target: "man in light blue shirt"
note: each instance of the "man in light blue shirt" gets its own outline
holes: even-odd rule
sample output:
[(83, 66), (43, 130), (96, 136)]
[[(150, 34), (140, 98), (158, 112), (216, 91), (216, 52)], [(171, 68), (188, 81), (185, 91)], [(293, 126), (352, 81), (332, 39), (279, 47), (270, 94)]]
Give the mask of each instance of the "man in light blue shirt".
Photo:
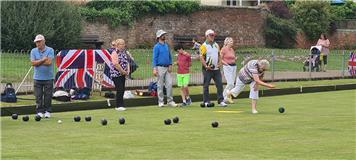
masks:
[(34, 92), (36, 99), (36, 114), (42, 117), (49, 118), (51, 110), (51, 104), (53, 88), (53, 81), (54, 77), (53, 70), (53, 66), (54, 52), (53, 48), (49, 47), (45, 45), (45, 39), (43, 35), (40, 34), (35, 37), (34, 43), (36, 44), (36, 48), (31, 49), (31, 58), (30, 56), (32, 66), (34, 66), (34, 76), (33, 74), (34, 82)]
[(167, 32), (166, 32), (162, 30), (158, 30), (156, 33), (156, 39), (158, 40), (157, 42), (153, 48), (153, 57), (152, 61), (153, 71), (154, 76), (157, 76), (157, 86), (158, 104), (159, 108), (164, 106), (164, 97), (163, 88), (166, 87), (167, 100), (167, 104), (170, 106), (175, 107), (178, 105), (173, 101), (172, 90), (172, 78), (171, 74), (172, 70), (172, 59), (169, 47), (167, 43), (165, 41), (165, 36)]

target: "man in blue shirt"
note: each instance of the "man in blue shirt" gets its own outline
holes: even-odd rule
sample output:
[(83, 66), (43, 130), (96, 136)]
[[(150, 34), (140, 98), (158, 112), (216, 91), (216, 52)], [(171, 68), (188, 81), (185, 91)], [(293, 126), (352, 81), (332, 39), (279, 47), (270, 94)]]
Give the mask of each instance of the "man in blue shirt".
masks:
[(33, 74), (34, 82), (34, 92), (36, 99), (36, 114), (42, 117), (49, 118), (51, 110), (51, 104), (53, 88), (53, 81), (54, 77), (53, 70), (53, 66), (54, 52), (53, 48), (49, 47), (45, 45), (45, 39), (43, 35), (40, 34), (35, 37), (34, 43), (36, 44), (36, 48), (31, 49), (31, 63), (34, 68), (34, 76)]
[(157, 43), (154, 45), (153, 50), (153, 57), (152, 61), (153, 71), (154, 76), (157, 76), (158, 82), (157, 81), (158, 102), (158, 106), (163, 108), (164, 104), (164, 97), (163, 88), (166, 87), (167, 100), (167, 104), (170, 106), (175, 107), (178, 105), (173, 101), (172, 90), (172, 78), (171, 74), (172, 70), (172, 59), (169, 47), (167, 43), (165, 41), (165, 36), (167, 32), (166, 32), (162, 30), (158, 30), (156, 33), (156, 39), (158, 39)]

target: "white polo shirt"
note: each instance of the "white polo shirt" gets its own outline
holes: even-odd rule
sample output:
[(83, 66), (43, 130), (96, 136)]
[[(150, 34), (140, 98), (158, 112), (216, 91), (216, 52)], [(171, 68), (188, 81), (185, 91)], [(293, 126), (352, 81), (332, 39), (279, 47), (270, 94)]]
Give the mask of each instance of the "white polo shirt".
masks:
[(218, 64), (219, 56), (219, 45), (215, 42), (214, 42), (211, 44), (209, 44), (206, 40), (200, 47), (200, 55), (204, 57), (207, 62), (209, 58), (210, 59), (212, 60), (212, 64), (215, 66), (214, 70), (218, 70), (220, 68), (217, 68)]

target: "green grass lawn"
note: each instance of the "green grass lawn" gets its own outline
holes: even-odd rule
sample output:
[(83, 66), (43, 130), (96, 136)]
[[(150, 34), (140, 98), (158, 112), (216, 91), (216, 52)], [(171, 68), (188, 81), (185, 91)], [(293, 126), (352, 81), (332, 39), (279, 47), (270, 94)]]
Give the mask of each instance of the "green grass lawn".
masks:
[[(326, 80), (306, 81), (300, 81), (280, 82), (271, 82), (276, 85), (276, 89), (286, 88), (305, 87), (317, 86), (330, 85), (350, 84), (355, 84), (356, 82), (356, 80), (354, 79), (338, 79), (334, 80)], [(193, 94), (202, 94), (203, 92), (203, 87), (201, 86), (190, 86), (189, 89), (190, 93)], [(214, 85), (210, 85), (209, 88), (209, 93), (216, 93), (216, 88)], [(180, 89), (178, 88), (174, 88), (173, 91), (173, 95), (180, 95)], [(245, 91), (249, 91), (249, 87), (247, 84), (244, 89)], [(268, 90), (268, 88), (261, 86), (260, 89), (267, 90)]]
[[(278, 87), (276, 88), (287, 88), (302, 87), (318, 86), (327, 85), (332, 85), (356, 83), (355, 79), (338, 79), (334, 80), (327, 80), (307, 81), (303, 81), (281, 82), (277, 82), (273, 83)], [(30, 99), (35, 99), (34, 95), (30, 94), (32, 95), (20, 95), (17, 97), (21, 98), (25, 98), (30, 100), (19, 99), (17, 103), (11, 103), (1, 102), (0, 108), (1, 107), (25, 105), (34, 105), (35, 101)], [(189, 89), (191, 95), (202, 94), (203, 92), (202, 86), (190, 86)], [(104, 92), (103, 92), (101, 96), (100, 96), (98, 92), (94, 92), (94, 93), (88, 101), (105, 100), (104, 96), (103, 98)], [(180, 88), (173, 88), (173, 95), (180, 95)], [(216, 93), (216, 89), (214, 85), (209, 86), (209, 92), (212, 93)], [(64, 103), (54, 100), (52, 100), (53, 104)], [(86, 100), (74, 100), (71, 102), (81, 102)], [(243, 90), (247, 91), (250, 90), (248, 86)], [(146, 98), (144, 97), (136, 96), (136, 98)], [(268, 89), (265, 87), (261, 87), (261, 89)]]
[[(250, 99), (239, 99), (237, 103), (226, 108), (200, 108), (197, 102), (186, 108), (172, 108), (168, 107), (160, 108), (155, 106), (130, 108), (126, 111), (120, 112), (110, 109), (57, 113), (53, 113), (52, 118), (43, 120), (39, 122), (34, 121), (32, 114), (28, 123), (20, 120), (11, 120), (11, 117), (1, 117), (1, 158), (14, 160), (19, 159), (129, 159), (242, 159), (269, 159), (274, 160), (299, 159), (304, 160), (309, 159), (313, 160), (318, 159), (322, 160), (329, 159), (355, 159), (355, 147), (356, 143), (355, 130), (355, 90), (341, 91), (268, 97), (262, 97), (258, 104), (259, 115), (250, 114)], [(93, 118), (92, 122), (73, 122), (74, 115), (91, 115)], [(163, 124), (163, 119), (179, 116), (181, 123), (168, 126)], [(118, 125), (118, 118), (121, 116), (125, 117), (127, 123), (123, 125)], [(108, 126), (101, 126), (99, 122), (102, 117), (108, 119)], [(210, 125), (212, 121), (219, 121), (219, 127), (213, 129)], [(286, 112), (281, 114), (277, 111), (280, 106), (285, 107)], [(234, 111), (239, 113), (227, 113), (216, 111)], [(56, 120), (62, 120), (63, 124), (58, 124)]]
[[(309, 54), (308, 49), (277, 49), (257, 48), (253, 48), (241, 49), (237, 48), (236, 51), (238, 68), (242, 68), (241, 62), (246, 59), (266, 58), (270, 60), (273, 52), (276, 58), (274, 65), (274, 71), (302, 71), (303, 62), (308, 54)], [(6, 53), (1, 53), (1, 63), (0, 75), (2, 83), (13, 82), (21, 82), (21, 81), (29, 69), (30, 65), (29, 53), (25, 52), (20, 53), (22, 54)], [(132, 76), (138, 79), (143, 79), (147, 78), (152, 77), (152, 68), (151, 64), (152, 58), (152, 49), (129, 49), (139, 67), (136, 72), (133, 73)], [(342, 50), (332, 50), (328, 58), (328, 69), (335, 70), (342, 70), (342, 64), (347, 65), (347, 64), (343, 62)], [(201, 73), (201, 64), (199, 60), (194, 60), (191, 69), (191, 73), (197, 72)], [(174, 62), (176, 59), (176, 52), (172, 52)], [(348, 57), (347, 50), (344, 57), (346, 62)], [(187, 50), (191, 53), (193, 53), (193, 50)], [(30, 75), (32, 77), (33, 73), (32, 71)], [(176, 68), (174, 66), (174, 71)], [(56, 72), (56, 66), (55, 69)]]

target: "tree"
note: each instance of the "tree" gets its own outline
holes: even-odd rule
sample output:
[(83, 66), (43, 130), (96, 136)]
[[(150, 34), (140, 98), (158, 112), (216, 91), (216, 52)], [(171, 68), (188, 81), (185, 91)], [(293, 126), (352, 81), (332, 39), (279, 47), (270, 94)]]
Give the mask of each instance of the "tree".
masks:
[(295, 39), (297, 30), (296, 25), (292, 19), (291, 20), (292, 16), (287, 5), (282, 1), (274, 1), (268, 5), (270, 13), (267, 15), (266, 22), (266, 27), (264, 33), (266, 41), (266, 45), (270, 47), (283, 48), (293, 48), (295, 43)]
[(2, 34), (1, 42), (2, 44), (1, 49), (12, 50), (26, 50), (34, 47), (33, 40), (36, 34), (43, 34), (46, 39), (46, 44), (56, 49), (72, 48), (77, 46), (81, 30), (81, 18), (79, 13), (75, 7), (67, 2), (33, 1), (1, 1), (1, 7), (1, 36)]
[(356, 19), (356, 3), (350, 0), (348, 0), (342, 5), (335, 5), (331, 7), (331, 19), (334, 21), (342, 20), (347, 19)]
[(292, 5), (292, 9), (294, 17), (294, 19), (297, 24), (306, 34), (307, 38), (311, 40), (318, 39), (320, 34), (328, 31), (329, 25), (331, 21), (330, 7), (330, 3), (326, 1), (298, 1)]
[(294, 24), (292, 20), (290, 20), (279, 18), (271, 14), (268, 14), (266, 22), (265, 35), (266, 41), (266, 45), (271, 47), (282, 48), (291, 48), (294, 46), (297, 29)]

